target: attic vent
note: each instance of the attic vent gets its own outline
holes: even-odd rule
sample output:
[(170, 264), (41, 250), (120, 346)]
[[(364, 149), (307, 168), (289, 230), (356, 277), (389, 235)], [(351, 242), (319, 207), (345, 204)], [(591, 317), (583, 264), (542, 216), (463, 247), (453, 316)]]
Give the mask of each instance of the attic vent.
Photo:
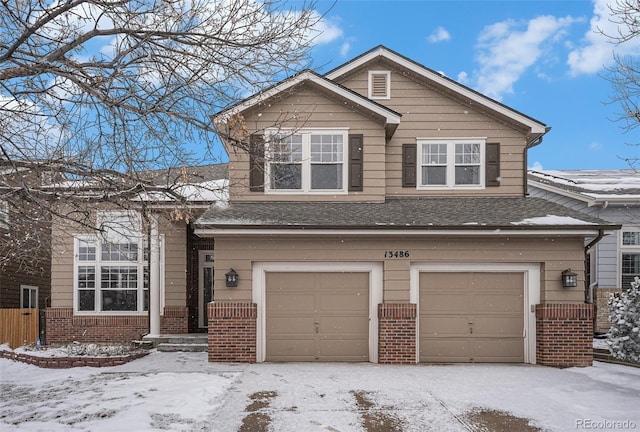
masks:
[(369, 98), (374, 99), (390, 99), (390, 71), (369, 71)]

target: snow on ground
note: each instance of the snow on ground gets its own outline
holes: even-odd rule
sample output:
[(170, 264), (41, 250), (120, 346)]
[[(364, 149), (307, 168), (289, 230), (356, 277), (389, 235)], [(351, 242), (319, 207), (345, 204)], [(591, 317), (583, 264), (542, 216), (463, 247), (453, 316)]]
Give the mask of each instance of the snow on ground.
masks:
[(365, 395), (373, 404), (376, 411), (396, 419), (406, 432), (416, 431), (453, 432), (472, 430), (465, 423), (470, 411), (484, 409), (506, 411), (515, 416), (530, 419), (534, 425), (548, 431), (586, 430), (588, 425), (597, 425), (599, 430), (620, 430), (621, 421), (640, 431), (640, 368), (596, 362), (593, 368), (556, 369), (538, 366), (482, 364), (462, 365), (417, 365), (405, 366), (334, 363), (298, 363), (230, 364), (208, 363), (206, 353), (153, 353), (124, 365), (108, 368), (45, 369), (0, 358), (0, 427), (1, 431), (89, 431), (96, 432), (122, 430), (149, 431), (237, 431), (251, 413), (249, 407), (257, 394), (269, 394), (269, 400), (259, 411), (268, 416), (273, 431), (363, 431), (363, 413), (356, 403), (355, 393)]

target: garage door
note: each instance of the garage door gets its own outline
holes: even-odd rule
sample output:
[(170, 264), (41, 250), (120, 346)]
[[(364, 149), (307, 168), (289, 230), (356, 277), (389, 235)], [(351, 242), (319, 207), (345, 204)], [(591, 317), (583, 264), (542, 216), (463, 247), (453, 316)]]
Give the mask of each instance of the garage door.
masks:
[(471, 272), (456, 273), (442, 272), (422, 272), (420, 276), (420, 342), (420, 362), (524, 362), (524, 273), (505, 273)]
[(369, 331), (369, 273), (328, 272), (312, 273), (267, 272), (266, 277), (266, 361), (368, 361)]

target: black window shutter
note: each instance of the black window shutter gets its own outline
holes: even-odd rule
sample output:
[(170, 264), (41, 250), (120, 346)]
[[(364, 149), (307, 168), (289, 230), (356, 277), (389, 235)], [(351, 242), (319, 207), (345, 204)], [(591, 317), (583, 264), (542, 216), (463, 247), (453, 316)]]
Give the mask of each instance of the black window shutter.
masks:
[(411, 144), (403, 144), (402, 149), (402, 187), (416, 187), (416, 174), (417, 168), (416, 164), (417, 156), (417, 147), (415, 143)]
[(350, 134), (348, 138), (349, 142), (349, 163), (348, 170), (349, 168), (348, 176), (349, 182), (348, 191), (363, 191), (363, 134)]
[(264, 192), (264, 150), (264, 139), (263, 135), (255, 134), (250, 135), (249, 156), (249, 180), (250, 192)]
[(485, 176), (485, 183), (487, 187), (491, 187), (500, 186), (500, 143), (486, 143), (486, 153), (485, 157), (486, 161)]

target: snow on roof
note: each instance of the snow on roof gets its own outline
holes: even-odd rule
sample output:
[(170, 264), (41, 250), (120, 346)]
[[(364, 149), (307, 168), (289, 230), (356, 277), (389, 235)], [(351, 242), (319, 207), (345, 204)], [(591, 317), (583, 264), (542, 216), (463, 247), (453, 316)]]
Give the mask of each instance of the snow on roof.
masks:
[(635, 170), (630, 169), (628, 170), (559, 170), (529, 171), (529, 179), (534, 182), (537, 182), (553, 186), (557, 188), (580, 194), (593, 199), (617, 199), (640, 200), (640, 172)]
[[(215, 202), (219, 205), (228, 203), (229, 199), (228, 188), (228, 180), (223, 179), (211, 180), (198, 183), (182, 183), (171, 187), (171, 190), (185, 198), (189, 201), (196, 202)], [(172, 197), (165, 192), (150, 192), (141, 194), (137, 200), (146, 201), (172, 201)]]
[(518, 222), (512, 222), (512, 225), (594, 225), (594, 223), (589, 222), (578, 219), (573, 217), (565, 216), (548, 215), (543, 217), (535, 217), (524, 219)]

